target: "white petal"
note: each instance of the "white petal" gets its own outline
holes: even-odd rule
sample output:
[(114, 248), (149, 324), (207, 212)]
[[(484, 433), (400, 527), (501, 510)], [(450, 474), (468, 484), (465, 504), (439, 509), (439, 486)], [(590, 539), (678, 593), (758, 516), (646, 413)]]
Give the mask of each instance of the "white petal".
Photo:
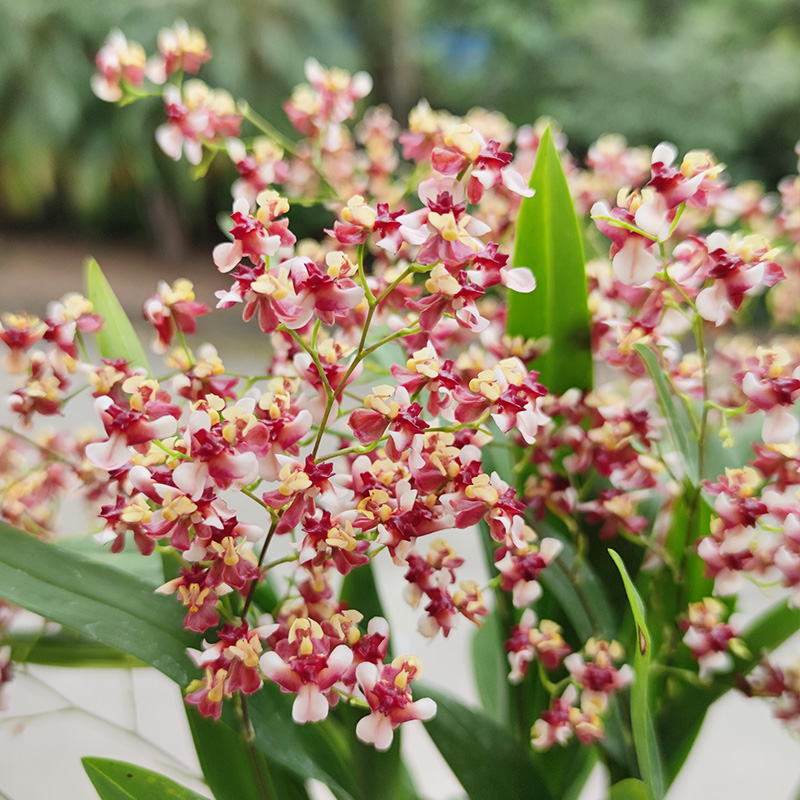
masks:
[(531, 197), (535, 194), (535, 190), (528, 186), (521, 174), (516, 169), (506, 168), (501, 171), (502, 182), (505, 187), (511, 191), (524, 197)]
[(695, 301), (698, 312), (703, 319), (714, 322), (717, 327), (723, 324), (729, 319), (729, 310), (732, 310), (723, 284), (717, 283), (702, 290), (697, 296)]
[(372, 77), (366, 71), (360, 71), (353, 76), (352, 81), (352, 92), (356, 97), (363, 98), (371, 92), (373, 85)]
[(532, 271), (526, 267), (517, 267), (515, 268), (500, 268), (500, 274), (503, 285), (518, 292), (528, 293), (534, 290), (536, 286), (536, 281)]
[(437, 711), (437, 707), (435, 701), (430, 698), (421, 698), (413, 703), (414, 711), (416, 718), (422, 721), (426, 721), (434, 717)]
[(655, 274), (658, 268), (658, 261), (646, 248), (646, 244), (641, 238), (629, 238), (618, 253), (613, 258), (613, 268), (616, 278), (626, 284), (638, 286), (647, 283)]
[(362, 662), (356, 669), (356, 675), (358, 682), (366, 691), (370, 691), (375, 685), (377, 681), (377, 677), (378, 673), (376, 665), (369, 662)]
[(174, 160), (178, 161), (181, 157), (183, 148), (183, 136), (180, 131), (176, 126), (168, 124), (163, 124), (158, 127), (155, 132), (155, 138), (159, 146), (165, 154)]
[(300, 725), (309, 722), (323, 721), (328, 715), (329, 705), (326, 699), (316, 684), (310, 683), (302, 686), (293, 704), (292, 713), (293, 720)]
[(667, 208), (665, 199), (660, 195), (655, 195), (652, 200), (643, 202), (637, 210), (635, 216), (635, 223), (639, 228), (647, 233), (657, 237), (659, 241), (663, 241), (668, 238), (670, 225), (667, 216)]
[(386, 716), (378, 713), (373, 713), (359, 721), (356, 727), (356, 733), (359, 739), (366, 744), (373, 744), (377, 750), (385, 751), (390, 748), (393, 738), (393, 729), (389, 720)]
[(783, 444), (791, 442), (797, 434), (800, 424), (795, 416), (786, 408), (782, 406), (777, 406), (767, 412), (762, 429), (762, 437), (765, 444)]
[(651, 160), (651, 164), (662, 163), (667, 166), (671, 165), (677, 156), (677, 149), (671, 143), (665, 142), (661, 142), (653, 151)]
[(109, 471), (121, 468), (129, 461), (131, 454), (126, 443), (125, 437), (121, 435), (115, 435), (104, 442), (97, 442), (87, 445), (85, 451), (87, 457), (92, 464), (102, 469)]

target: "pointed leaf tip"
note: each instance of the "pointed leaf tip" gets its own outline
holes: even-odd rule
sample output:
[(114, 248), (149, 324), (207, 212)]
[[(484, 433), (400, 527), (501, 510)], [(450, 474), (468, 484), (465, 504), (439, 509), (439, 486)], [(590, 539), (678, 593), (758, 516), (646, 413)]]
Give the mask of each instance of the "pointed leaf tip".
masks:
[(96, 335), (98, 348), (102, 357), (112, 359), (125, 359), (134, 366), (143, 368), (150, 374), (148, 359), (136, 333), (122, 306), (96, 260), (90, 257), (84, 263), (84, 278), (86, 295), (93, 304), (94, 311), (104, 318), (103, 328)]
[(551, 341), (549, 349), (533, 363), (543, 384), (552, 391), (559, 394), (573, 387), (588, 391), (593, 384), (590, 321), (582, 238), (572, 199), (549, 126), (541, 138), (530, 184), (536, 194), (522, 200), (517, 225), (513, 258), (514, 267), (526, 267), (533, 271), (537, 288), (529, 294), (509, 291), (507, 331), (512, 336)]

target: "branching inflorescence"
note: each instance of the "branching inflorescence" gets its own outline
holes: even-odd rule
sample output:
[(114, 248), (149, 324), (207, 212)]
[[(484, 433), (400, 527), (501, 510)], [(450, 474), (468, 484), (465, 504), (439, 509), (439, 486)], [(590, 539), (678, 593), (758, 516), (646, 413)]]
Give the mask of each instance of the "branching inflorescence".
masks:
[[(534, 191), (527, 186), (543, 127), (515, 129), (500, 115), (477, 110), (460, 119), (419, 103), (402, 132), (386, 107), (369, 108), (354, 128), (348, 124), (371, 87), (370, 77), (306, 63), (307, 84), (297, 88), (284, 109), (303, 139), (289, 143), (247, 106), (191, 77), (210, 56), (204, 35), (179, 23), (160, 34), (154, 59), (117, 30), (99, 52), (92, 88), (101, 99), (123, 103), (160, 96), (167, 117), (154, 136), (167, 157), (207, 167), (213, 158), (228, 158), (237, 172), (228, 240), (214, 248), (212, 261), (231, 281), (217, 292), (217, 309), (236, 308), (270, 340), (271, 354), (264, 376), (246, 379), (228, 373), (213, 346), (191, 349), (186, 338), (210, 308), (197, 300), (189, 280), (162, 283), (143, 308), (171, 374), (161, 380), (128, 360), (89, 360), (82, 341), (104, 324), (88, 300), (74, 294), (51, 306), (43, 322), (26, 315), (4, 316), (0, 337), (10, 350), (5, 368), (20, 379), (9, 404), (19, 424), (1, 432), (2, 519), (43, 536), (49, 532), (57, 493), (76, 484), (105, 524), (97, 538), (119, 552), (130, 538), (142, 554), (169, 553), (179, 562), (177, 575), (158, 589), (184, 604), (186, 628), (207, 637), (185, 700), (216, 719), (231, 696), (253, 694), (268, 680), (296, 696), (292, 716), (297, 724), (323, 720), (338, 701), (364, 708), (357, 736), (384, 751), (402, 722), (433, 717), (435, 702), (411, 696), (422, 662), (414, 655), (388, 656), (389, 625), (382, 617), (365, 618), (338, 598), (339, 578), (382, 558), (404, 571), (406, 601), (422, 608), (419, 632), (445, 638), (462, 617), (478, 627), (490, 608), (456, 550), (458, 532), (481, 525), (496, 570), (489, 587), (502, 595), (511, 683), (540, 679), (549, 699), (531, 733), (534, 748), (602, 739), (609, 699), (634, 679), (621, 647), (597, 629), (590, 639), (534, 613), (542, 571), (574, 568), (598, 540), (630, 542), (647, 572), (672, 575), (681, 603), (657, 639), (664, 665), (693, 656), (699, 682), (733, 669), (733, 656), (746, 654), (726, 601), (690, 595), (682, 576), (689, 558), (701, 557), (719, 595), (729, 596), (743, 577), (800, 594), (800, 515), (796, 402), (800, 394), (800, 341), (789, 336), (759, 346), (733, 325), (748, 300), (772, 287), (770, 308), (779, 322), (797, 319), (800, 178), (785, 179), (779, 201), (750, 184), (732, 187), (712, 155), (697, 150), (678, 163), (675, 148), (632, 149), (619, 137), (604, 137), (590, 149), (585, 170), (561, 147), (561, 158), (580, 217), (591, 212), (596, 255), (586, 266), (593, 352), (609, 378), (594, 389), (551, 393), (529, 366), (550, 342), (516, 340), (505, 332), (505, 291), (532, 293), (536, 281), (527, 266), (509, 264), (518, 208)], [(25, 434), (38, 417), (62, 414), (83, 386), (92, 394), (104, 434)], [(800, 726), (796, 668), (780, 669), (765, 661), (748, 685), (750, 693), (778, 698), (778, 716)], [(286, 215), (294, 202), (323, 204), (336, 217), (321, 239), (297, 241)], [(642, 354), (648, 349), (685, 422), (692, 452), (683, 452)], [(509, 448), (518, 465), (508, 475), (488, 464), (486, 454)], [(702, 538), (674, 547), (673, 519)], [(241, 521), (236, 493), (254, 507), (259, 524)], [(762, 439), (745, 448), (752, 416), (758, 418)], [(255, 590), (266, 583), (277, 600), (266, 608)], [(271, 558), (270, 545), (291, 539), (288, 555)], [(709, 530), (696, 529), (703, 505), (711, 505)], [(598, 231), (611, 239), (610, 259)]]

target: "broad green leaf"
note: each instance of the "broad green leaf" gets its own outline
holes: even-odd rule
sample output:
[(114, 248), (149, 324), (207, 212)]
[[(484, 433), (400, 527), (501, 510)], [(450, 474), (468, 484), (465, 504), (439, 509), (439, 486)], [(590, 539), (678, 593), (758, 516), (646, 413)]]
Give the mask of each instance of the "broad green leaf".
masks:
[(699, 478), (698, 467), (698, 455), (697, 448), (688, 433), (689, 427), (686, 412), (679, 408), (669, 388), (656, 354), (647, 346), (641, 343), (637, 343), (632, 346), (642, 359), (649, 375), (655, 386), (659, 405), (667, 423), (674, 444), (681, 456), (686, 470), (686, 474), (692, 486), (696, 486)]
[(631, 722), (635, 748), (640, 771), (647, 788), (648, 800), (661, 800), (664, 795), (664, 782), (661, 759), (650, 709), (649, 686), (649, 671), (651, 656), (651, 638), (646, 624), (644, 604), (634, 585), (620, 556), (613, 550), (609, 549), (609, 554), (619, 569), (626, 591), (636, 626), (636, 643), (634, 661), (634, 680), (631, 690)]
[(514, 267), (527, 267), (532, 270), (537, 283), (536, 289), (528, 295), (509, 290), (507, 332), (512, 336), (522, 336), (528, 339), (549, 338), (550, 349), (532, 364), (540, 372), (540, 380), (548, 389), (559, 394), (573, 387), (588, 391), (592, 386), (592, 361), (590, 337), (590, 317), (587, 304), (587, 291), (582, 240), (572, 200), (559, 156), (548, 127), (540, 143), (530, 185), (536, 191), (535, 196), (523, 199), (518, 217), (513, 258)]
[[(705, 566), (703, 560), (696, 553), (696, 543), (700, 538), (709, 534), (712, 510), (702, 494), (698, 494), (693, 502), (683, 499), (677, 499), (672, 512), (672, 520), (665, 543), (665, 548), (679, 570), (685, 577), (685, 604), (697, 601), (710, 595), (713, 589), (713, 580), (705, 577), (704, 572)], [(674, 612), (678, 613), (686, 610), (676, 608)]]
[(639, 779), (629, 778), (618, 782), (611, 786), (609, 790), (608, 800), (647, 800), (648, 796), (645, 784)]
[(559, 794), (559, 800), (578, 800), (581, 796), (586, 783), (598, 761), (597, 749), (587, 747), (580, 743), (576, 743), (577, 748), (569, 768), (566, 772), (568, 776), (567, 788)]
[(579, 558), (574, 545), (570, 540), (545, 522), (536, 526), (541, 536), (551, 536), (560, 540), (563, 546), (558, 558), (542, 572), (539, 579), (546, 589), (554, 594), (580, 639), (584, 641), (590, 637), (600, 635), (609, 639), (615, 634), (618, 626), (616, 615), (609, 601), (607, 588), (596, 574), (591, 564), (585, 559)]
[(508, 675), (510, 669), (503, 645), (504, 639), (502, 624), (496, 610), (484, 618), (482, 627), (473, 634), (471, 646), (474, 682), (484, 711), (498, 724), (505, 727), (509, 724), (509, 701), (510, 687)]
[(85, 283), (87, 296), (94, 306), (94, 311), (104, 318), (103, 329), (96, 334), (97, 343), (101, 356), (108, 358), (124, 358), (135, 366), (142, 367), (150, 374), (150, 369), (146, 355), (131, 323), (97, 262), (90, 258), (85, 262)]
[(87, 558), (0, 522), (0, 597), (105, 644), (126, 652), (155, 667), (184, 687), (196, 671), (186, 653), (186, 647), (199, 647), (199, 636), (183, 630), (183, 610), (174, 598), (154, 594), (152, 585), (133, 575)]
[(741, 669), (746, 672), (757, 664), (761, 652), (765, 651), (770, 652), (781, 644), (800, 629), (800, 608), (791, 607), (786, 600), (781, 600), (761, 614), (750, 624), (741, 637), (752, 655), (751, 659), (743, 663)]
[[(305, 777), (290, 774), (260, 751), (244, 736), (241, 716), (231, 703), (224, 704), (220, 722), (201, 716), (196, 707), (184, 702), (184, 707), (195, 748), (206, 782), (217, 800), (239, 800), (243, 797), (259, 797), (264, 796), (285, 798), (289, 800), (308, 800), (305, 784)], [(179, 562), (163, 552), (161, 558), (161, 580), (171, 580), (179, 575)]]
[[(184, 688), (198, 672), (186, 654), (186, 647), (199, 648), (200, 636), (183, 630), (183, 608), (174, 598), (153, 594), (152, 585), (124, 572), (86, 558), (0, 522), (0, 597), (106, 644), (133, 655), (162, 672)], [(265, 684), (262, 690), (248, 698), (250, 717), (256, 731), (256, 745), (269, 759), (301, 779), (312, 777), (323, 781), (340, 800), (355, 800), (358, 796), (348, 770), (347, 746), (330, 724), (298, 726), (291, 722), (291, 698), (282, 695), (275, 684)]]
[[(701, 493), (697, 493), (694, 502), (684, 496), (676, 498), (671, 507), (670, 527), (667, 532), (664, 547), (671, 566), (683, 579), (678, 583), (672, 570), (665, 567), (655, 570), (640, 570), (636, 582), (639, 592), (648, 598), (649, 629), (653, 640), (653, 652), (660, 654), (663, 645), (667, 645), (668, 653), (666, 657), (671, 666), (694, 669), (689, 649), (681, 646), (673, 655), (677, 618), (686, 612), (688, 604), (710, 596), (713, 590), (713, 580), (705, 576), (705, 564), (697, 553), (696, 540), (709, 533), (711, 509)], [(656, 696), (661, 697), (660, 685), (664, 680), (664, 675), (654, 676), (652, 690)]]
[(547, 800), (552, 797), (542, 776), (535, 766), (529, 745), (518, 742), (504, 729), (480, 712), (464, 705), (444, 693), (426, 687), (415, 694), (429, 696), (436, 701), (438, 709), (435, 718), (423, 724), (434, 743), (471, 799), (482, 800), (493, 797), (526, 800)]
[(135, 668), (145, 666), (144, 662), (127, 653), (94, 640), (68, 629), (63, 629), (54, 633), (6, 633), (3, 638), (3, 644), (11, 646), (11, 659), (16, 662), (52, 666), (79, 668)]
[(353, 773), (353, 766), (347, 738), (331, 718), (321, 723), (298, 725), (291, 720), (291, 712), (294, 696), (282, 693), (277, 685), (267, 682), (262, 689), (247, 698), (248, 715), (255, 731), (255, 746), (270, 759), (277, 762), (294, 775), (317, 779), (326, 784), (339, 800), (357, 800), (361, 798)]
[(102, 800), (205, 800), (204, 797), (166, 777), (150, 770), (126, 762), (94, 757), (86, 757), (81, 760), (85, 770), (95, 789)]
[[(348, 741), (348, 747), (352, 757), (353, 773), (361, 795), (366, 798), (381, 796), (389, 800), (405, 800), (409, 796), (401, 780), (402, 763), (401, 756), (401, 746), (402, 730), (396, 730), (391, 748), (385, 752), (380, 752), (360, 742), (355, 733), (356, 724), (367, 713), (362, 709), (356, 709), (340, 703), (335, 710), (334, 716), (341, 723), (343, 732)], [(372, 564), (367, 564), (351, 571), (343, 581), (341, 599), (347, 606), (364, 614), (363, 626), (374, 617), (385, 617), (373, 570)], [(391, 659), (391, 641), (386, 655)]]
[(151, 584), (153, 589), (164, 583), (160, 561), (157, 557), (143, 557), (136, 546), (129, 546), (119, 553), (113, 553), (108, 545), (101, 545), (90, 535), (59, 537), (58, 546), (88, 558), (95, 562), (108, 565), (113, 568), (132, 574)]
[(271, 797), (289, 800), (309, 800), (303, 778), (292, 775), (279, 768), (274, 762), (270, 763), (265, 755), (244, 739), (241, 728), (231, 707), (226, 705), (222, 720), (218, 722), (202, 716), (195, 707), (186, 704), (187, 718), (203, 775), (216, 800), (238, 800), (242, 798)]

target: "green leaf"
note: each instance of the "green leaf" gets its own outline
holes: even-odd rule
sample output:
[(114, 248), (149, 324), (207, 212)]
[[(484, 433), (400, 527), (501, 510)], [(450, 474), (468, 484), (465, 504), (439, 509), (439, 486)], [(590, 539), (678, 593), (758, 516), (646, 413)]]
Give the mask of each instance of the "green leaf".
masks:
[(146, 666), (143, 662), (131, 655), (67, 629), (52, 633), (6, 633), (3, 638), (3, 644), (11, 646), (11, 660), (21, 663), (77, 668), (121, 668), (126, 669)]
[(781, 600), (759, 615), (748, 627), (741, 636), (750, 651), (752, 658), (744, 662), (741, 667), (742, 671), (747, 672), (759, 662), (760, 654), (764, 651), (771, 652), (800, 629), (800, 608), (791, 607), (786, 600)]
[(555, 562), (541, 573), (540, 581), (546, 589), (554, 595), (581, 640), (600, 635), (609, 639), (615, 634), (618, 626), (615, 613), (609, 601), (607, 590), (588, 561), (579, 557), (575, 547), (570, 540), (547, 523), (537, 524), (537, 529), (542, 536), (552, 536), (562, 542), (562, 550)]
[[(308, 800), (304, 777), (290, 774), (244, 738), (241, 714), (243, 706), (235, 710), (231, 703), (224, 704), (220, 722), (202, 716), (194, 705), (183, 703), (198, 758), (205, 780), (217, 800), (239, 800), (243, 797), (279, 797), (288, 800)], [(165, 553), (161, 553), (162, 579), (171, 580), (179, 575), (179, 562)], [(238, 702), (248, 702), (240, 698)]]
[(255, 731), (255, 746), (271, 759), (280, 764), (294, 775), (317, 779), (326, 784), (339, 800), (356, 800), (360, 797), (353, 773), (353, 767), (347, 739), (331, 718), (321, 723), (298, 725), (291, 720), (291, 712), (294, 696), (282, 693), (277, 685), (267, 682), (262, 689), (247, 698), (248, 715)]
[[(389, 751), (381, 752), (360, 742), (355, 733), (356, 724), (366, 713), (364, 709), (357, 709), (340, 702), (334, 711), (334, 717), (341, 723), (343, 734), (347, 740), (352, 760), (352, 771), (362, 797), (369, 798), (381, 796), (389, 800), (403, 800), (414, 796), (413, 785), (409, 775), (403, 780), (402, 771), (401, 746), (402, 730), (396, 731)], [(352, 570), (344, 579), (341, 594), (342, 601), (349, 608), (357, 610), (363, 614), (365, 623), (375, 617), (385, 617), (371, 563)], [(386, 655), (391, 659), (391, 645)]]
[(102, 800), (206, 800), (204, 797), (166, 777), (150, 770), (126, 762), (94, 757), (86, 757), (81, 760), (85, 770), (95, 789)]
[[(186, 654), (186, 647), (199, 648), (200, 637), (183, 629), (183, 607), (172, 598), (153, 593), (152, 585), (124, 572), (86, 558), (0, 522), (0, 597), (106, 644), (133, 655), (162, 672), (184, 688), (198, 672)], [(332, 726), (323, 724), (298, 726), (291, 722), (292, 698), (282, 695), (275, 684), (265, 684), (262, 690), (248, 698), (250, 717), (256, 731), (256, 745), (269, 759), (302, 780), (311, 777), (321, 780), (342, 800), (355, 800), (358, 796), (348, 770), (347, 747)]]
[(505, 727), (509, 724), (509, 685), (508, 674), (510, 669), (508, 661), (505, 657), (503, 627), (496, 609), (483, 622), (482, 627), (474, 632), (471, 645), (474, 681), (483, 710), (498, 724)]
[(693, 486), (697, 485), (699, 479), (698, 466), (698, 452), (687, 432), (690, 428), (686, 413), (679, 409), (670, 390), (655, 352), (647, 346), (641, 343), (637, 343), (632, 346), (642, 359), (649, 375), (655, 386), (659, 405), (667, 423), (674, 444), (682, 458), (687, 476)]
[(187, 647), (199, 647), (199, 636), (183, 630), (183, 610), (174, 598), (153, 594), (153, 586), (137, 577), (87, 558), (0, 522), (0, 597), (112, 647), (130, 654), (155, 667), (182, 686), (187, 684), (196, 671), (185, 652)]
[(589, 391), (593, 383), (589, 312), (582, 240), (572, 200), (559, 156), (548, 127), (541, 140), (530, 185), (536, 192), (533, 197), (523, 199), (518, 219), (513, 258), (514, 267), (530, 267), (538, 285), (532, 293), (524, 294), (509, 290), (507, 332), (513, 336), (522, 336), (528, 339), (549, 338), (550, 349), (533, 364), (540, 374), (540, 380), (548, 389), (559, 394), (573, 387)]
[(434, 698), (438, 708), (436, 716), (424, 724), (428, 734), (471, 799), (480, 800), (491, 797), (536, 800), (547, 800), (551, 797), (544, 780), (534, 763), (530, 747), (515, 740), (508, 732), (485, 715), (462, 704), (444, 693), (426, 687), (416, 693)]
[(309, 800), (303, 778), (290, 774), (267, 759), (266, 755), (244, 740), (237, 720), (230, 705), (223, 709), (223, 718), (218, 722), (202, 716), (195, 707), (185, 704), (187, 717), (194, 744), (204, 777), (216, 800), (237, 800), (267, 796), (289, 800)]
[(640, 780), (632, 778), (628, 778), (618, 782), (611, 786), (609, 791), (608, 800), (647, 800), (648, 796), (645, 784)]
[(620, 556), (613, 550), (609, 549), (609, 554), (616, 564), (623, 581), (636, 626), (636, 644), (634, 662), (634, 682), (631, 688), (631, 722), (635, 748), (640, 771), (645, 783), (649, 800), (661, 800), (664, 795), (664, 782), (661, 759), (650, 709), (648, 685), (651, 654), (651, 638), (646, 624), (644, 604), (632, 581)]
[(90, 258), (84, 264), (86, 292), (87, 296), (94, 306), (94, 311), (104, 318), (103, 328), (96, 335), (98, 347), (102, 357), (115, 359), (120, 358), (125, 359), (135, 366), (144, 368), (150, 374), (150, 369), (146, 355), (131, 323), (97, 262)]
[(91, 560), (134, 575), (151, 584), (153, 589), (161, 585), (164, 581), (158, 557), (143, 557), (137, 547), (126, 547), (122, 552), (113, 553), (108, 545), (101, 545), (90, 535), (58, 537), (58, 546), (83, 556)]

